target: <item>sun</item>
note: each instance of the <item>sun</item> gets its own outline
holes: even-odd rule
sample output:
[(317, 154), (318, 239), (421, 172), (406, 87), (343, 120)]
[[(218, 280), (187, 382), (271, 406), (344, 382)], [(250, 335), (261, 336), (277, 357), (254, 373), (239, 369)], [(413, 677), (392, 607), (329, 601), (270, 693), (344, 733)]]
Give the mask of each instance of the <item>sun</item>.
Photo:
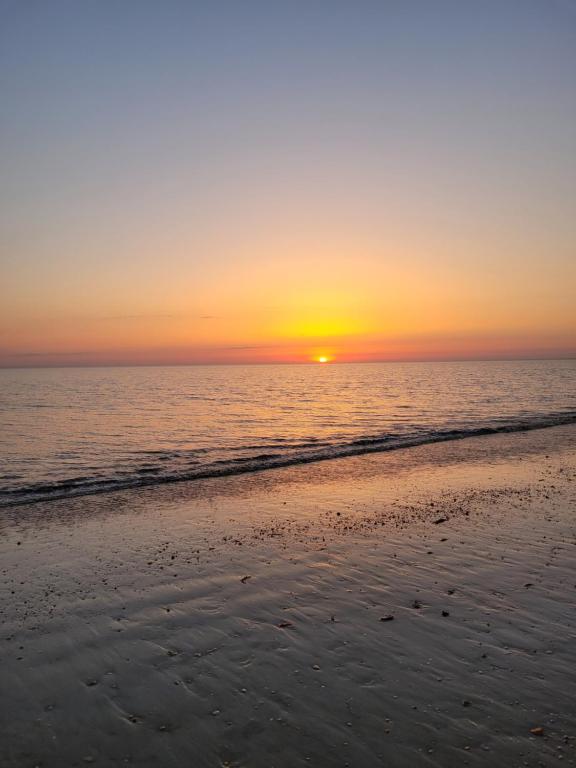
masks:
[(325, 356), (321, 356), (317, 358), (317, 362), (322, 363), (327, 363), (329, 360), (329, 358)]

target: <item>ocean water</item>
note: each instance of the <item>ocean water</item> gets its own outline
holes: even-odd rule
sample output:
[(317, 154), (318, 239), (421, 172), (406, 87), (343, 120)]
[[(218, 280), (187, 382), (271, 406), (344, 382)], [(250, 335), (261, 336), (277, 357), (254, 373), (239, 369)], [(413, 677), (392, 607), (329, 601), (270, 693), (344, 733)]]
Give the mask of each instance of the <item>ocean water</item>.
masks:
[(576, 421), (576, 360), (550, 361), (321, 365), (223, 366), (0, 370), (0, 502), (2, 506), (144, 485), (259, 470), (301, 462), (322, 460), (492, 432), (522, 430)]

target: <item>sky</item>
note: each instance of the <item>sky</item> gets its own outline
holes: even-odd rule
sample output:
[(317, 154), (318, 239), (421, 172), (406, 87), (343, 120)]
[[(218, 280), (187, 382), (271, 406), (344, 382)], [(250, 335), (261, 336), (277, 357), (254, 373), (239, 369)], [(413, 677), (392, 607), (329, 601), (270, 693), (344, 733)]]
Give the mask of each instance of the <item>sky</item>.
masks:
[(576, 0), (203, 0), (0, 0), (0, 366), (221, 363), (405, 360), (576, 356)]

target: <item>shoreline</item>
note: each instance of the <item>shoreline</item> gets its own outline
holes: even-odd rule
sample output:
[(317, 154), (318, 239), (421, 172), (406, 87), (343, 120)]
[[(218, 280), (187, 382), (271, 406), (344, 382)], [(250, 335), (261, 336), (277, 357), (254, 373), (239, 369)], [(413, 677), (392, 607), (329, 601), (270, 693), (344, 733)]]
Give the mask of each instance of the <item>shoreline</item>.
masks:
[[(491, 435), (242, 475), (1, 509), (2, 596), (0, 670), (3, 692), (0, 757), (3, 767), (80, 765), (197, 766), (389, 766), (401, 768), (472, 766), (576, 765), (576, 735), (570, 690), (576, 685), (574, 648), (576, 425), (526, 432)], [(543, 737), (529, 733), (541, 726)]]
[[(338, 444), (328, 444), (317, 449), (312, 446), (307, 452), (282, 455), (259, 455), (223, 461), (181, 474), (147, 477), (141, 475), (114, 481), (92, 479), (83, 487), (75, 487), (76, 479), (57, 481), (50, 487), (41, 484), (4, 492), (4, 496), (15, 495), (9, 500), (0, 499), (0, 510), (11, 507), (62, 500), (67, 500), (127, 490), (134, 490), (177, 483), (186, 483), (216, 478), (223, 478), (317, 463), (376, 454), (480, 437), (513, 434), (576, 424), (576, 412), (567, 412), (535, 416), (522, 420), (511, 421), (495, 426), (488, 426), (465, 429), (449, 429), (409, 436), (365, 437)], [(34, 491), (45, 494), (34, 498)]]

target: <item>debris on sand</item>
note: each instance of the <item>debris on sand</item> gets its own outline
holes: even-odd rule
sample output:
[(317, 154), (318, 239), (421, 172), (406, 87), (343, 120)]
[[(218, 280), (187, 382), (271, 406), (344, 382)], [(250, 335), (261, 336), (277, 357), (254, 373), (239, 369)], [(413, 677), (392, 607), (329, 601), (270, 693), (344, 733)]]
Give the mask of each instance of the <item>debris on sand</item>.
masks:
[(382, 622), (386, 622), (393, 621), (395, 617), (393, 615), (390, 614), (380, 617), (380, 621)]
[(448, 518), (444, 517), (440, 517), (434, 521), (434, 524), (440, 524), (446, 522), (447, 522)]
[(422, 602), (416, 599), (412, 602), (412, 607), (415, 609), (421, 609), (422, 607)]
[(279, 628), (288, 628), (293, 627), (293, 623), (291, 621), (285, 620), (277, 624), (278, 629)]
[(544, 731), (543, 727), (532, 727), (534, 728), (530, 728), (530, 733), (535, 736), (542, 736), (544, 735)]
[(242, 577), (241, 577), (240, 581), (243, 583), (246, 583), (251, 577), (250, 575), (246, 575)]

